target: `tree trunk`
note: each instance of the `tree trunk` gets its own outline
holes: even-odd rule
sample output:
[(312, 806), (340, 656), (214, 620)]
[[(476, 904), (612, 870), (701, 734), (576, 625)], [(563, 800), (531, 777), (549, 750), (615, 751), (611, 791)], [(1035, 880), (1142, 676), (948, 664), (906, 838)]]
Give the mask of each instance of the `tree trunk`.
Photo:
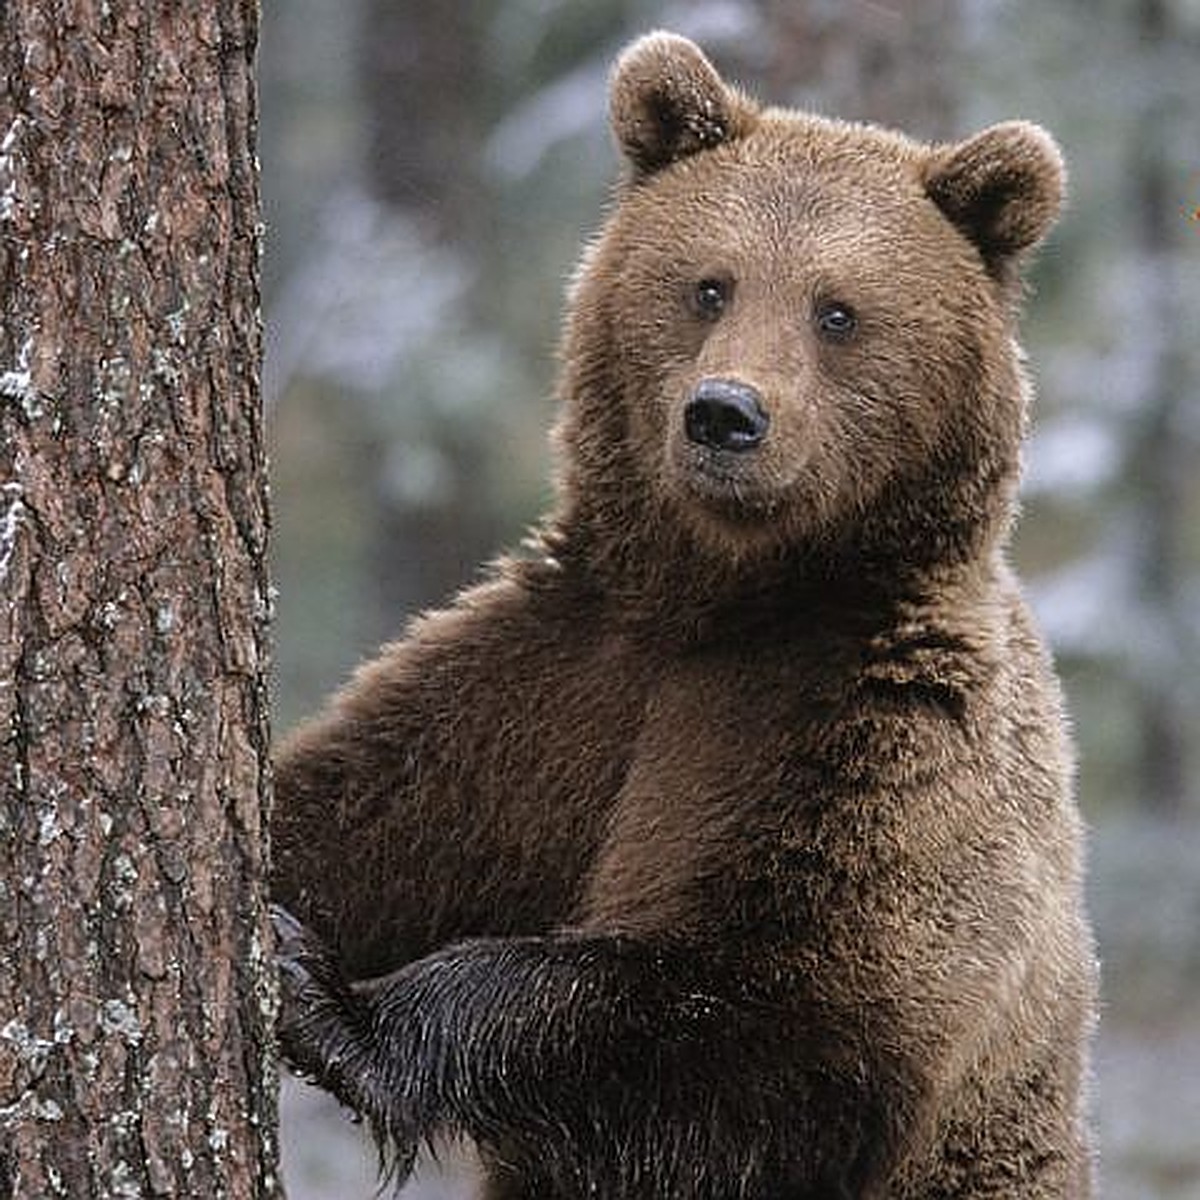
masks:
[(251, 0), (168, 6), (139, 0), (8, 0), (0, 11), (4, 80), (0, 118), (0, 939), (0, 1197), (279, 1197), (271, 1025), (275, 996), (264, 901), (264, 814), (268, 777), (264, 457), (259, 408), (259, 232), (253, 75), (258, 6)]

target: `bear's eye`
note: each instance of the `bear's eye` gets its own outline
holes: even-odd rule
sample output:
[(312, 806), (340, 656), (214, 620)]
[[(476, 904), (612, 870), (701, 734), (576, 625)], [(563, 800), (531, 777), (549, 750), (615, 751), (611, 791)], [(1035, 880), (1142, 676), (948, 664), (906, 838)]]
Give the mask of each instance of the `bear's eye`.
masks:
[(821, 335), (830, 341), (844, 341), (853, 334), (857, 326), (857, 317), (853, 309), (849, 305), (835, 301), (822, 304), (818, 309), (816, 315), (816, 325)]
[(697, 314), (706, 319), (712, 320), (719, 316), (727, 305), (732, 289), (731, 283), (727, 280), (716, 278), (704, 278), (697, 283), (693, 291), (692, 301)]

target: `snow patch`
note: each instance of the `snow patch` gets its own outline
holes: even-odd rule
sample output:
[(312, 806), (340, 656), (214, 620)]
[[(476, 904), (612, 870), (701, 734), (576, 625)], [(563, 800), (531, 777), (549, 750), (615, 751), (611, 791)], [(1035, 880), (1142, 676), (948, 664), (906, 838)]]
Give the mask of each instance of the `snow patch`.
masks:
[(34, 420), (43, 414), (43, 395), (33, 383), (29, 363), (32, 352), (32, 338), (27, 337), (19, 350), (15, 367), (0, 374), (0, 397), (18, 402), (21, 406), (27, 420)]
[(12, 219), (17, 205), (17, 184), (13, 156), (13, 152), (26, 120), (25, 114), (17, 114), (10, 124), (0, 144), (0, 176), (4, 177), (3, 187), (0, 191), (0, 221), (8, 221)]
[(28, 412), (31, 406), (37, 406), (39, 399), (36, 389), (32, 386), (31, 373), (27, 370), (9, 370), (0, 375), (0, 394), (7, 398), (20, 401)]
[[(13, 1018), (0, 1029), (0, 1041), (6, 1042), (32, 1080), (36, 1080), (44, 1074), (49, 1057), (54, 1048), (54, 1043), (38, 1036), (19, 1019)], [(0, 1120), (4, 1111), (0, 1109)]]
[(17, 138), (26, 119), (24, 114), (18, 113), (14, 118), (0, 143), (0, 171), (9, 167), (9, 157)]

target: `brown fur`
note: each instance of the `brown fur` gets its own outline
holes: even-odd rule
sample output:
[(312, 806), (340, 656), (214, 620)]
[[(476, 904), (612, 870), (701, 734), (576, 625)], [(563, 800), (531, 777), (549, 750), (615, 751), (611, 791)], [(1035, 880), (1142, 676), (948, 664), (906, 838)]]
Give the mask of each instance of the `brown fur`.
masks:
[[(529, 558), (502, 563), (493, 579), (414, 625), (279, 754), (275, 894), (335, 948), (344, 976), (355, 981), (412, 963), (379, 990), (372, 1044), (322, 1015), (348, 994), (291, 945), (285, 1047), (402, 1146), (451, 1125), (478, 1139), (501, 1194), (635, 1196), (1087, 1197), (1090, 1172), (1081, 1096), (1095, 982), (1091, 942), (1081, 907), (1080, 834), (1058, 688), (1005, 558), (1028, 397), (1013, 336), (1020, 256), (1043, 238), (1061, 204), (1063, 168), (1051, 138), (1030, 124), (1006, 123), (955, 146), (927, 147), (893, 133), (759, 107), (725, 86), (694, 45), (662, 33), (635, 43), (614, 70), (611, 114), (630, 173), (574, 284), (565, 336), (557, 505)], [(701, 379), (753, 385), (771, 424), (753, 453), (713, 453), (688, 441), (682, 412)], [(503, 1053), (503, 1100), (483, 1066), (444, 1095), (402, 1031), (422, 1020), (420, 1054), (459, 1034), (459, 1058)], [(822, 336), (815, 315), (831, 300), (853, 306), (858, 326), (845, 340)], [(696, 283), (711, 277), (732, 285), (723, 312), (704, 320), (690, 303)], [(435, 983), (459, 971), (465, 982), (444, 1019)], [(623, 1076), (630, 1090), (620, 1102), (573, 1112)], [(362, 1053), (364, 1083), (345, 1065), (349, 1041)], [(490, 1025), (463, 1016), (486, 994)], [(670, 1054), (697, 1022), (691, 1057)], [(653, 1070), (630, 1049), (646, 1034)]]

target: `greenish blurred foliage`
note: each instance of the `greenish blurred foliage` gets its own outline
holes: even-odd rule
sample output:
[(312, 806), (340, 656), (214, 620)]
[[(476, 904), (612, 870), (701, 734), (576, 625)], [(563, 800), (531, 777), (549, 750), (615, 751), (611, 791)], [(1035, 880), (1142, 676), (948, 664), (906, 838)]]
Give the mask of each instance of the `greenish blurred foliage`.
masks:
[[(1022, 332), (1037, 390), (1016, 559), (1059, 659), (1079, 740), (1081, 801), (1096, 830), (1093, 889), (1108, 991), (1100, 1102), (1108, 1196), (1200, 1196), (1197, 1087), (1150, 1106), (1136, 1073), (1159, 1069), (1164, 1037), (1188, 1078), (1200, 1078), (1200, 936), (1200, 837), (1200, 218), (1200, 4), (1195, 0), (922, 0), (914, 5), (872, 0), (597, 0), (461, 0), (440, 6), (409, 0), (264, 0), (261, 152), (268, 226), (266, 379), (274, 457), (277, 730), (286, 730), (419, 609), (442, 602), (498, 550), (514, 546), (547, 503), (551, 467), (546, 432), (553, 419), (554, 356), (564, 293), (582, 245), (599, 223), (618, 167), (605, 124), (605, 78), (612, 56), (633, 34), (662, 25), (699, 39), (724, 71), (764, 98), (946, 139), (1016, 115), (1043, 122), (1061, 141), (1071, 170), (1071, 205), (1034, 269)], [(1148, 1131), (1146, 1113), (1162, 1111), (1166, 1127)]]

